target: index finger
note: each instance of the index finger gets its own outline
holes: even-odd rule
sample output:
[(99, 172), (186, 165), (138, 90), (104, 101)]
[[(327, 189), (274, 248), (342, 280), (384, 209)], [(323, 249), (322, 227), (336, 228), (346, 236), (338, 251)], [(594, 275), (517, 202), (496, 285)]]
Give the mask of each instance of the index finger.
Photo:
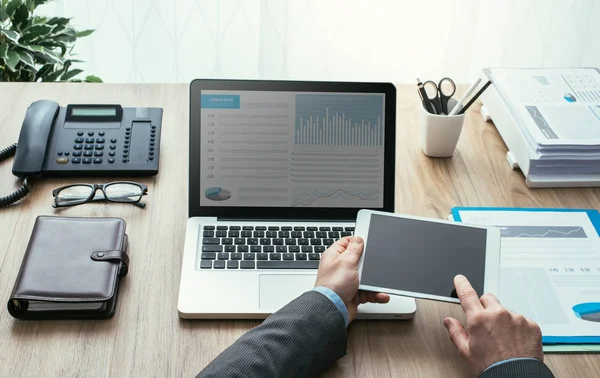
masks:
[(349, 244), (351, 237), (345, 237), (340, 239), (339, 239), (323, 252), (321, 259), (325, 258), (326, 259), (330, 257), (328, 256), (337, 257), (345, 251)]
[(464, 311), (468, 316), (483, 310), (483, 307), (479, 299), (478, 295), (469, 282), (465, 276), (461, 275), (457, 275), (454, 279), (454, 283), (456, 290), (458, 296), (460, 300), (460, 303)]

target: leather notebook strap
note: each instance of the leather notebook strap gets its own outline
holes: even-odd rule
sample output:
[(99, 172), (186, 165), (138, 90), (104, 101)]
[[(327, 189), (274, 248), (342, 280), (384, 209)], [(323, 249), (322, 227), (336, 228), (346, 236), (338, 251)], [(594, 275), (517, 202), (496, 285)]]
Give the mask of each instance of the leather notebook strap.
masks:
[(116, 262), (118, 261), (122, 263), (121, 268), (118, 274), (122, 277), (126, 276), (128, 272), (129, 261), (129, 257), (125, 251), (119, 250), (104, 250), (100, 251), (95, 251), (91, 254), (91, 258), (96, 261), (107, 261)]

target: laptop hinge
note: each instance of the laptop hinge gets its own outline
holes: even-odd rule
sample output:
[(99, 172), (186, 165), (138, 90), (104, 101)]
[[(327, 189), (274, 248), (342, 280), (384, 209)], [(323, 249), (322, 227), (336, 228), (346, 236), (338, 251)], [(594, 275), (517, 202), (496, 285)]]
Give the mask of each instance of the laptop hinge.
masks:
[(338, 222), (347, 223), (345, 222), (355, 223), (355, 219), (316, 219), (294, 218), (287, 218), (283, 219), (279, 218), (237, 218), (221, 217), (217, 217), (217, 221), (238, 222), (280, 222), (278, 223), (287, 222), (304, 222), (331, 223)]

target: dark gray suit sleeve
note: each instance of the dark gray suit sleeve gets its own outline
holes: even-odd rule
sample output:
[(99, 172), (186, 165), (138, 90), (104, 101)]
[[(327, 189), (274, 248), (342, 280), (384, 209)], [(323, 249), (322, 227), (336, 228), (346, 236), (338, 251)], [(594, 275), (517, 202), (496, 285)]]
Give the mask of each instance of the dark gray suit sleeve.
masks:
[(539, 361), (533, 360), (518, 360), (508, 362), (492, 367), (480, 375), (479, 378), (554, 378), (553, 374), (545, 364)]
[(333, 303), (320, 292), (308, 291), (269, 317), (260, 325), (242, 336), (232, 345), (224, 351), (201, 372), (197, 377), (315, 377), (346, 354), (347, 336), (343, 316)]

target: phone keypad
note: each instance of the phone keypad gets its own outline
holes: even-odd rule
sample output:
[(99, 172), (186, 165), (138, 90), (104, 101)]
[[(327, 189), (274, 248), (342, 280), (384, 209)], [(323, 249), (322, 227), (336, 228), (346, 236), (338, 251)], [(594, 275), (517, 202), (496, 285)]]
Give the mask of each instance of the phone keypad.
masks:
[[(106, 137), (106, 132), (102, 131), (98, 132), (88, 131), (77, 131), (73, 146), (71, 151), (61, 151), (57, 153), (56, 163), (61, 164), (67, 164), (70, 162), (74, 164), (101, 164), (105, 162), (103, 161), (105, 145), (108, 152), (106, 163), (114, 164), (117, 158), (122, 157), (122, 163), (129, 163), (130, 155), (130, 148), (132, 139), (132, 127), (126, 127), (122, 145), (121, 156), (117, 155), (118, 150), (117, 147), (118, 138), (110, 136)], [(148, 148), (147, 155), (148, 161), (153, 161), (156, 156), (156, 141), (157, 125), (151, 125), (148, 141)]]
[[(84, 132), (78, 130), (77, 135), (78, 137), (74, 139), (75, 144), (73, 146), (74, 151), (72, 153), (73, 158), (70, 161), (74, 164), (101, 164), (103, 161), (103, 152), (106, 140), (102, 137), (106, 135), (105, 132), (98, 132), (99, 138), (94, 138), (94, 132), (87, 132), (88, 137), (83, 138)], [(55, 161), (59, 164), (67, 164), (69, 160), (68, 158), (59, 158)], [(57, 156), (69, 156), (71, 152), (59, 152)], [(112, 150), (116, 149), (116, 144), (112, 144), (108, 147)], [(116, 143), (117, 139), (112, 137), (111, 142)], [(114, 159), (109, 159), (109, 163), (114, 163)], [(110, 155), (114, 157), (114, 152), (111, 151)], [(83, 156), (83, 159), (79, 158)]]

